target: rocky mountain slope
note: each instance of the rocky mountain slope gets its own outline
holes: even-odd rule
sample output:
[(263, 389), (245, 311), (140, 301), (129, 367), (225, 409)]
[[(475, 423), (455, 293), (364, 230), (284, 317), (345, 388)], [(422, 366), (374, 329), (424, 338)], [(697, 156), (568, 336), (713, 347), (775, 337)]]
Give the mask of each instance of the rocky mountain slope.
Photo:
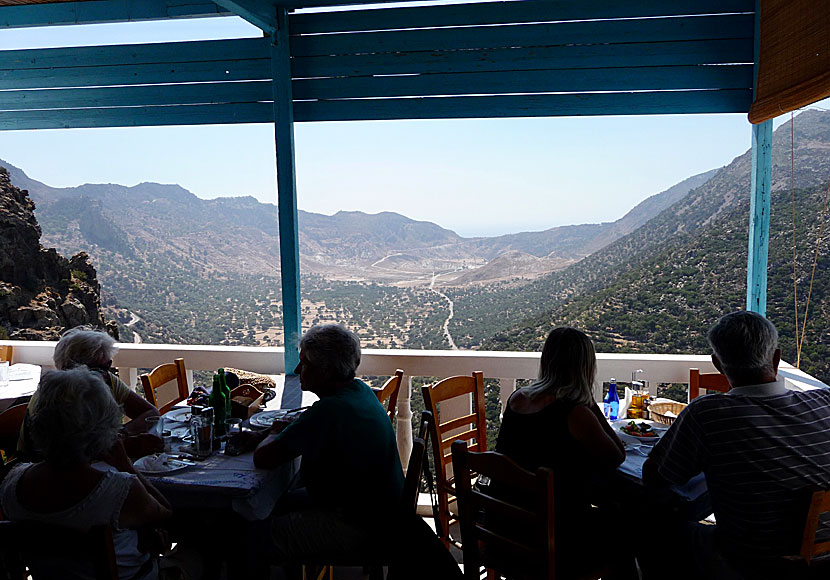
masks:
[(34, 215), (35, 205), (25, 192), (11, 185), (8, 172), (0, 167), (0, 337), (27, 340), (56, 340), (65, 328), (86, 324), (107, 328), (114, 336), (118, 336), (116, 326), (102, 317), (100, 306), (100, 289), (95, 270), (90, 263), (88, 255), (82, 252), (67, 260), (53, 249), (46, 249), (40, 244), (41, 230)]
[[(679, 352), (706, 353), (705, 331), (721, 314), (744, 306), (745, 299), (748, 228), (750, 155), (748, 151), (678, 202), (632, 232), (567, 269), (518, 289), (510, 288), (484, 296), (461, 288), (451, 295), (455, 301), (454, 335), (466, 334), (470, 345), (482, 340), (485, 347), (522, 350), (541, 348), (541, 342), (552, 325), (569, 324), (588, 330), (600, 351)], [(830, 113), (809, 110), (796, 117), (795, 171), (796, 245), (799, 258), (796, 265), (800, 311), (803, 315), (827, 185), (830, 178)], [(771, 218), (768, 312), (780, 330), (784, 359), (795, 362), (792, 247), (793, 233), (790, 182), (790, 123), (783, 124), (775, 133), (773, 148), (773, 192)], [(826, 226), (820, 245), (801, 366), (824, 380), (830, 380), (830, 336), (827, 331), (830, 314), (830, 239)]]

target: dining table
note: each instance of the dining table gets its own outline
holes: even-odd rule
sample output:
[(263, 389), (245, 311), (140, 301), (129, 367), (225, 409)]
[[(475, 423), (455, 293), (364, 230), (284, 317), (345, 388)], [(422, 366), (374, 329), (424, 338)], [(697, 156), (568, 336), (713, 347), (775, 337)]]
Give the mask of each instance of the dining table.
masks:
[(622, 426), (628, 424), (629, 420), (612, 421), (612, 426), (618, 432), (626, 448), (626, 455), (624, 461), (617, 469), (618, 483), (623, 486), (628, 500), (643, 506), (652, 506), (656, 512), (672, 513), (677, 517), (691, 521), (698, 521), (706, 518), (712, 514), (711, 502), (704, 474), (700, 473), (681, 485), (672, 485), (667, 488), (657, 488), (646, 486), (643, 481), (643, 467), (653, 447), (668, 427), (653, 421), (637, 420), (638, 423), (646, 423), (655, 430), (658, 435), (652, 440), (636, 438), (619, 431)]
[[(202, 460), (190, 460), (175, 464), (171, 470), (159, 472), (154, 471), (143, 473), (168, 499), (176, 509), (192, 509), (203, 508), (232, 511), (247, 521), (262, 520), (268, 517), (282, 494), (290, 488), (299, 471), (299, 457), (274, 469), (258, 469), (253, 464), (253, 450), (236, 456), (224, 454), (224, 445)], [(172, 438), (171, 456), (188, 450), (189, 443), (186, 439), (189, 418), (188, 407), (174, 407), (164, 418), (163, 429), (179, 436)]]
[(41, 367), (38, 365), (22, 363), (17, 363), (9, 366), (7, 384), (0, 385), (0, 412), (4, 411), (11, 406), (25, 402), (34, 393), (38, 386), (41, 374)]

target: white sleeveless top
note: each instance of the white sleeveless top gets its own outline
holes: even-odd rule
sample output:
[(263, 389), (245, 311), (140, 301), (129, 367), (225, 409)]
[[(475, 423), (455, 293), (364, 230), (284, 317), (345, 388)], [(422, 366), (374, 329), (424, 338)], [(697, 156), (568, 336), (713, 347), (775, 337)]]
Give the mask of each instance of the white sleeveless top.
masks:
[[(98, 464), (94, 466), (104, 472), (104, 476), (89, 495), (76, 504), (58, 512), (44, 513), (29, 511), (18, 502), (17, 491), (21, 476), (34, 464), (26, 463), (15, 467), (0, 484), (0, 504), (5, 515), (10, 521), (33, 521), (85, 531), (94, 526), (110, 524), (112, 528), (115, 552), (120, 580), (132, 579), (149, 559), (149, 554), (140, 552), (138, 548), (138, 537), (136, 530), (122, 529), (118, 525), (121, 511), (136, 475), (120, 472), (105, 464)], [(48, 562), (48, 547), (44, 547), (44, 559), (39, 564), (50, 577), (53, 570), (60, 577), (95, 580), (93, 570), (81, 569), (78, 562), (55, 561)]]

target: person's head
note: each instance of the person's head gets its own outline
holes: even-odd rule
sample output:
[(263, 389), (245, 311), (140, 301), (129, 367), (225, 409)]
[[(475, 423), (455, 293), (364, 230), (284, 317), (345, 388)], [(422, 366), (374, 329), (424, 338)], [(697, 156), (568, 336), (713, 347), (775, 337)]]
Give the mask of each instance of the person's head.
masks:
[(318, 393), (321, 389), (326, 390), (346, 384), (354, 379), (356, 370), (360, 363), (361, 351), (358, 336), (339, 325), (333, 324), (315, 325), (304, 334), (300, 341), (300, 362), (294, 372), (300, 375), (301, 385), (303, 389)]
[(764, 317), (757, 313), (746, 311), (736, 311), (724, 316), (709, 330), (708, 340), (713, 352), (712, 358), (715, 365), (727, 378), (732, 386), (761, 383), (774, 381), (780, 357), (778, 346), (778, 334), (774, 325)]
[(70, 329), (64, 333), (55, 348), (53, 356), (53, 361), (57, 369), (64, 370), (83, 365), (91, 367), (107, 368), (118, 350), (115, 344), (115, 340), (107, 333), (87, 326), (81, 326)]
[(122, 423), (122, 410), (99, 374), (92, 372), (84, 366), (72, 369), (46, 372), (41, 378), (31, 416), (30, 433), (34, 446), (45, 458), (47, 462), (59, 466), (70, 466), (89, 462), (112, 446)]
[(553, 393), (558, 399), (569, 400), (583, 404), (590, 404), (593, 400), (593, 388), (596, 372), (596, 354), (590, 338), (581, 331), (567, 327), (559, 327), (552, 330), (545, 341), (542, 352), (538, 379), (528, 389), (531, 396), (538, 395), (544, 392)]

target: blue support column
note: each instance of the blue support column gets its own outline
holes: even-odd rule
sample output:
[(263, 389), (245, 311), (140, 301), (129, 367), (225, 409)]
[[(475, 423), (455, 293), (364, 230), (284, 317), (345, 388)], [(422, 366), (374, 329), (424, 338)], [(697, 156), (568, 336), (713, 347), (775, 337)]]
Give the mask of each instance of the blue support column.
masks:
[(747, 271), (747, 310), (766, 315), (767, 287), (767, 277), (771, 191), (772, 120), (752, 126), (752, 146), (751, 191)]
[(283, 322), (285, 341), (285, 374), (291, 374), (299, 361), (298, 341), (301, 334), (300, 282), (298, 228), (293, 121), (293, 110), (287, 9), (277, 8), (277, 19), (278, 27), (272, 39), (271, 59), (272, 67), (277, 173), (280, 251), (281, 265)]

